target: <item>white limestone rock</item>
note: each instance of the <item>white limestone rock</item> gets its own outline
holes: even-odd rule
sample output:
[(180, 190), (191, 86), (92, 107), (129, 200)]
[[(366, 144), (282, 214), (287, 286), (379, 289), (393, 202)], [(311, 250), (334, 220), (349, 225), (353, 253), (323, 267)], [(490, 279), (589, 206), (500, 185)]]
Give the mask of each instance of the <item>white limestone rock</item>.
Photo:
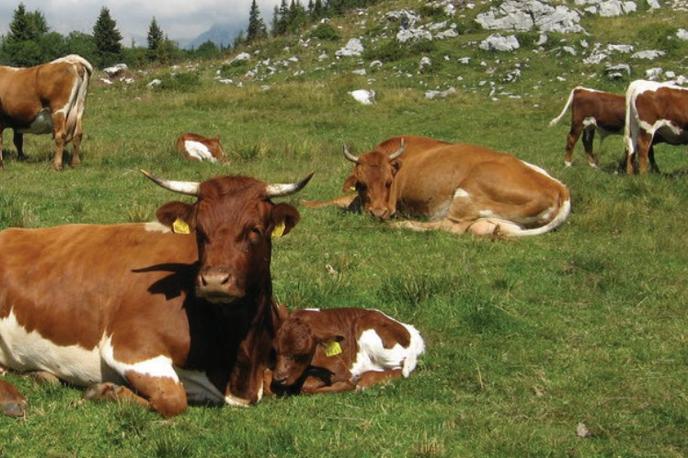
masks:
[(632, 58), (637, 59), (653, 60), (657, 58), (665, 55), (665, 51), (655, 50), (647, 50), (643, 51), (639, 51), (631, 55)]
[(356, 100), (356, 101), (364, 105), (372, 105), (375, 101), (375, 91), (372, 90), (361, 89), (355, 90), (348, 93)]
[(513, 35), (503, 36), (500, 34), (492, 34), (484, 40), (479, 43), (479, 48), (484, 50), (493, 51), (510, 52), (518, 49), (520, 45), (517, 38)]
[(338, 57), (355, 57), (359, 56), (364, 52), (364, 48), (359, 38), (351, 38), (344, 47), (336, 51), (335, 54)]

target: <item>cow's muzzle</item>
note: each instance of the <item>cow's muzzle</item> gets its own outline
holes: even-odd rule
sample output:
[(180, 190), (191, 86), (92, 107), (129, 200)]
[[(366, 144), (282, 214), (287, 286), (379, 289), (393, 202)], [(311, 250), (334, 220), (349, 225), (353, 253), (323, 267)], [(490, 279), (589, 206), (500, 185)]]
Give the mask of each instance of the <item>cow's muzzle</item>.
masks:
[(237, 284), (236, 277), (226, 270), (218, 269), (206, 270), (200, 273), (197, 278), (196, 291), (197, 296), (203, 298), (212, 303), (230, 303), (245, 296), (245, 289)]

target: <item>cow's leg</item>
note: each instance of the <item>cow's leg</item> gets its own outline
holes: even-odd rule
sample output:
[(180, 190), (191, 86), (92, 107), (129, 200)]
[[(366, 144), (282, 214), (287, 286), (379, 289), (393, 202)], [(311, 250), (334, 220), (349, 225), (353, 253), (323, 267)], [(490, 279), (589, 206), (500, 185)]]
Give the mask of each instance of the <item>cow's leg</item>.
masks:
[(27, 402), (25, 397), (12, 385), (7, 382), (0, 380), (0, 413), (8, 416), (17, 417), (22, 417), (25, 415)]
[(370, 371), (362, 373), (356, 383), (356, 390), (363, 390), (368, 388), (373, 385), (388, 381), (392, 379), (398, 378), (402, 377), (402, 373), (401, 369), (389, 369), (391, 370), (379, 371)]
[(305, 394), (334, 393), (352, 391), (356, 389), (356, 385), (349, 381), (336, 381), (331, 384), (327, 385), (323, 381), (316, 377), (308, 377), (304, 382), (301, 392)]
[(72, 139), (73, 151), (70, 163), (72, 167), (78, 166), (80, 163), (80, 146), (82, 139), (83, 135), (81, 117), (76, 122), (75, 132)]
[(45, 371), (36, 371), (25, 374), (34, 381), (39, 384), (50, 385), (56, 385), (60, 384), (60, 379), (52, 373)]
[(357, 198), (357, 194), (352, 194), (348, 195), (340, 196), (330, 200), (323, 201), (317, 200), (303, 200), (302, 202), (305, 207), (312, 208), (321, 208), (329, 206), (335, 206), (341, 208), (348, 209), (353, 203)]
[(53, 135), (55, 143), (55, 151), (53, 161), (53, 168), (58, 171), (62, 170), (63, 166), (63, 155), (66, 136), (66, 122), (64, 113), (60, 112), (56, 112), (52, 114), (53, 130)]
[(567, 136), (565, 154), (564, 162), (567, 167), (572, 166), (572, 157), (575, 146), (582, 132), (582, 125), (577, 123), (572, 123), (570, 131)]
[(23, 148), (23, 134), (19, 132), (15, 129), (13, 132), (13, 142), (17, 150), (18, 156), (18, 160), (22, 161), (27, 159), (27, 157), (24, 153)]
[(597, 168), (598, 164), (597, 158), (595, 156), (593, 150), (593, 142), (595, 134), (595, 126), (587, 126), (583, 132), (583, 143), (589, 165), (594, 168)]
[(448, 219), (442, 219), (444, 220), (425, 222), (409, 220), (394, 222), (390, 223), (390, 227), (407, 229), (419, 232), (423, 232), (431, 230), (442, 230), (456, 234), (464, 234), (473, 223), (473, 221), (459, 222), (454, 222)]
[(640, 174), (646, 174), (648, 171), (648, 158), (649, 152), (652, 147), (652, 135), (644, 131), (638, 132), (637, 142), (638, 170)]
[(108, 383), (100, 383), (89, 386), (85, 391), (83, 395), (84, 399), (92, 401), (104, 401), (131, 402), (137, 404), (145, 408), (151, 408), (150, 403), (145, 399), (137, 395), (128, 388), (126, 387), (107, 382)]
[(651, 172), (659, 174), (660, 170), (655, 160), (654, 150), (654, 146), (655, 145), (651, 144), (649, 150), (648, 156), (649, 158), (650, 168)]

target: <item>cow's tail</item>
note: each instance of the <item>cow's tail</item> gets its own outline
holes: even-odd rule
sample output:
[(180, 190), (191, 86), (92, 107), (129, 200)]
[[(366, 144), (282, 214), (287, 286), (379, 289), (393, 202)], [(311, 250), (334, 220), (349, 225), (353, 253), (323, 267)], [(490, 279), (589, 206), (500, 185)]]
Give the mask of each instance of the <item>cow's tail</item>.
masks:
[(85, 101), (87, 94), (90, 78), (93, 72), (93, 68), (87, 60), (77, 55), (68, 55), (61, 60), (71, 63), (74, 67), (76, 71), (76, 89), (73, 93), (72, 100), (70, 100), (70, 108), (67, 114), (66, 124), (68, 134), (67, 141), (71, 140), (78, 129), (79, 129), (85, 106)]
[(537, 228), (527, 229), (523, 229), (515, 224), (500, 225), (500, 231), (504, 234), (511, 237), (517, 237), (534, 236), (543, 234), (553, 230), (560, 226), (569, 216), (571, 209), (571, 200), (569, 190), (562, 184), (560, 184), (562, 191), (559, 198), (559, 206), (557, 214), (546, 224)]
[(563, 109), (560, 114), (549, 122), (549, 127), (551, 127), (558, 123), (565, 114), (569, 108), (573, 100), (574, 94), (576, 90), (581, 89), (581, 87), (576, 86), (578, 87), (573, 88), (570, 93), (567, 101)]

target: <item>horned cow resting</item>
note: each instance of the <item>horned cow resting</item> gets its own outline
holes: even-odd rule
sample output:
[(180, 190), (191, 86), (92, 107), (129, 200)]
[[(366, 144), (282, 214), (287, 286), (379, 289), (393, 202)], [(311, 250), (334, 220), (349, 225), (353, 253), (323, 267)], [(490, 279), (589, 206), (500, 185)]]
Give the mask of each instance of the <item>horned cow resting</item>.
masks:
[(3, 168), (2, 147), (2, 133), (5, 128), (12, 128), (14, 132), (13, 140), (20, 159), (24, 159), (23, 133), (44, 134), (52, 134), (55, 144), (53, 167), (57, 170), (62, 169), (64, 146), (71, 141), (73, 145), (73, 153), (70, 164), (74, 166), (80, 163), (79, 151), (83, 134), (82, 121), (89, 80), (93, 70), (89, 62), (77, 55), (69, 55), (48, 63), (28, 68), (19, 68), (0, 66), (0, 168)]
[(351, 308), (325, 310), (309, 309), (295, 311), (282, 324), (275, 339), (276, 364), (273, 374), (273, 386), (276, 391), (287, 388), (297, 392), (310, 393), (340, 392), (366, 388), (381, 381), (401, 376), (406, 377), (415, 369), (418, 356), (424, 352), (424, 341), (414, 326), (401, 323), (376, 310)]
[[(477, 235), (501, 234), (507, 236), (529, 236), (543, 234), (556, 228), (566, 220), (570, 211), (570, 195), (566, 186), (546, 173), (543, 169), (520, 160), (509, 154), (496, 152), (480, 146), (461, 144), (448, 144), (424, 137), (403, 136), (387, 140), (373, 150), (358, 157), (351, 155), (345, 147), (344, 156), (355, 165), (352, 175), (346, 179), (345, 187), (353, 185), (357, 192), (356, 199), (364, 211), (379, 219), (387, 219), (397, 213), (410, 217), (430, 218), (430, 222), (404, 221), (394, 225), (416, 230), (440, 229), (455, 233), (471, 232)], [(390, 154), (390, 145), (395, 145), (396, 151)]]
[(218, 177), (202, 183), (167, 181), (148, 176), (164, 188), (198, 197), (195, 203), (169, 202), (156, 212), (160, 223), (108, 225), (71, 225), (39, 229), (10, 229), (0, 232), (0, 365), (20, 372), (47, 371), (72, 384), (90, 387), (89, 398), (130, 399), (168, 416), (181, 413), (189, 401), (249, 405), (261, 399), (264, 373), (269, 361), (280, 312), (273, 302), (270, 269), (273, 229), (279, 235), (288, 233), (299, 221), (299, 212), (289, 204), (271, 202), (271, 198), (289, 195), (302, 189), (311, 177), (294, 184), (270, 185), (248, 177)]
[(179, 136), (176, 141), (176, 148), (178, 153), (187, 159), (198, 161), (208, 161), (214, 163), (219, 161), (223, 163), (226, 159), (224, 151), (220, 141), (219, 137), (209, 138), (193, 133), (186, 133)]
[(583, 143), (589, 165), (597, 168), (598, 161), (593, 152), (593, 143), (595, 131), (599, 132), (602, 142), (606, 136), (614, 134), (623, 135), (625, 120), (625, 96), (578, 86), (571, 91), (564, 107), (560, 114), (549, 123), (550, 127), (558, 123), (570, 107), (571, 111), (571, 127), (567, 136), (564, 161), (566, 166), (571, 166), (573, 151), (578, 140), (583, 134)]
[(635, 80), (629, 86), (626, 93), (626, 127), (624, 137), (626, 145), (626, 169), (628, 174), (633, 174), (635, 170), (635, 160), (637, 159), (639, 172), (643, 174), (648, 172), (648, 157), (652, 161), (654, 143), (664, 142), (673, 145), (688, 144), (688, 89), (677, 86), (672, 83), (663, 83), (641, 80)]

